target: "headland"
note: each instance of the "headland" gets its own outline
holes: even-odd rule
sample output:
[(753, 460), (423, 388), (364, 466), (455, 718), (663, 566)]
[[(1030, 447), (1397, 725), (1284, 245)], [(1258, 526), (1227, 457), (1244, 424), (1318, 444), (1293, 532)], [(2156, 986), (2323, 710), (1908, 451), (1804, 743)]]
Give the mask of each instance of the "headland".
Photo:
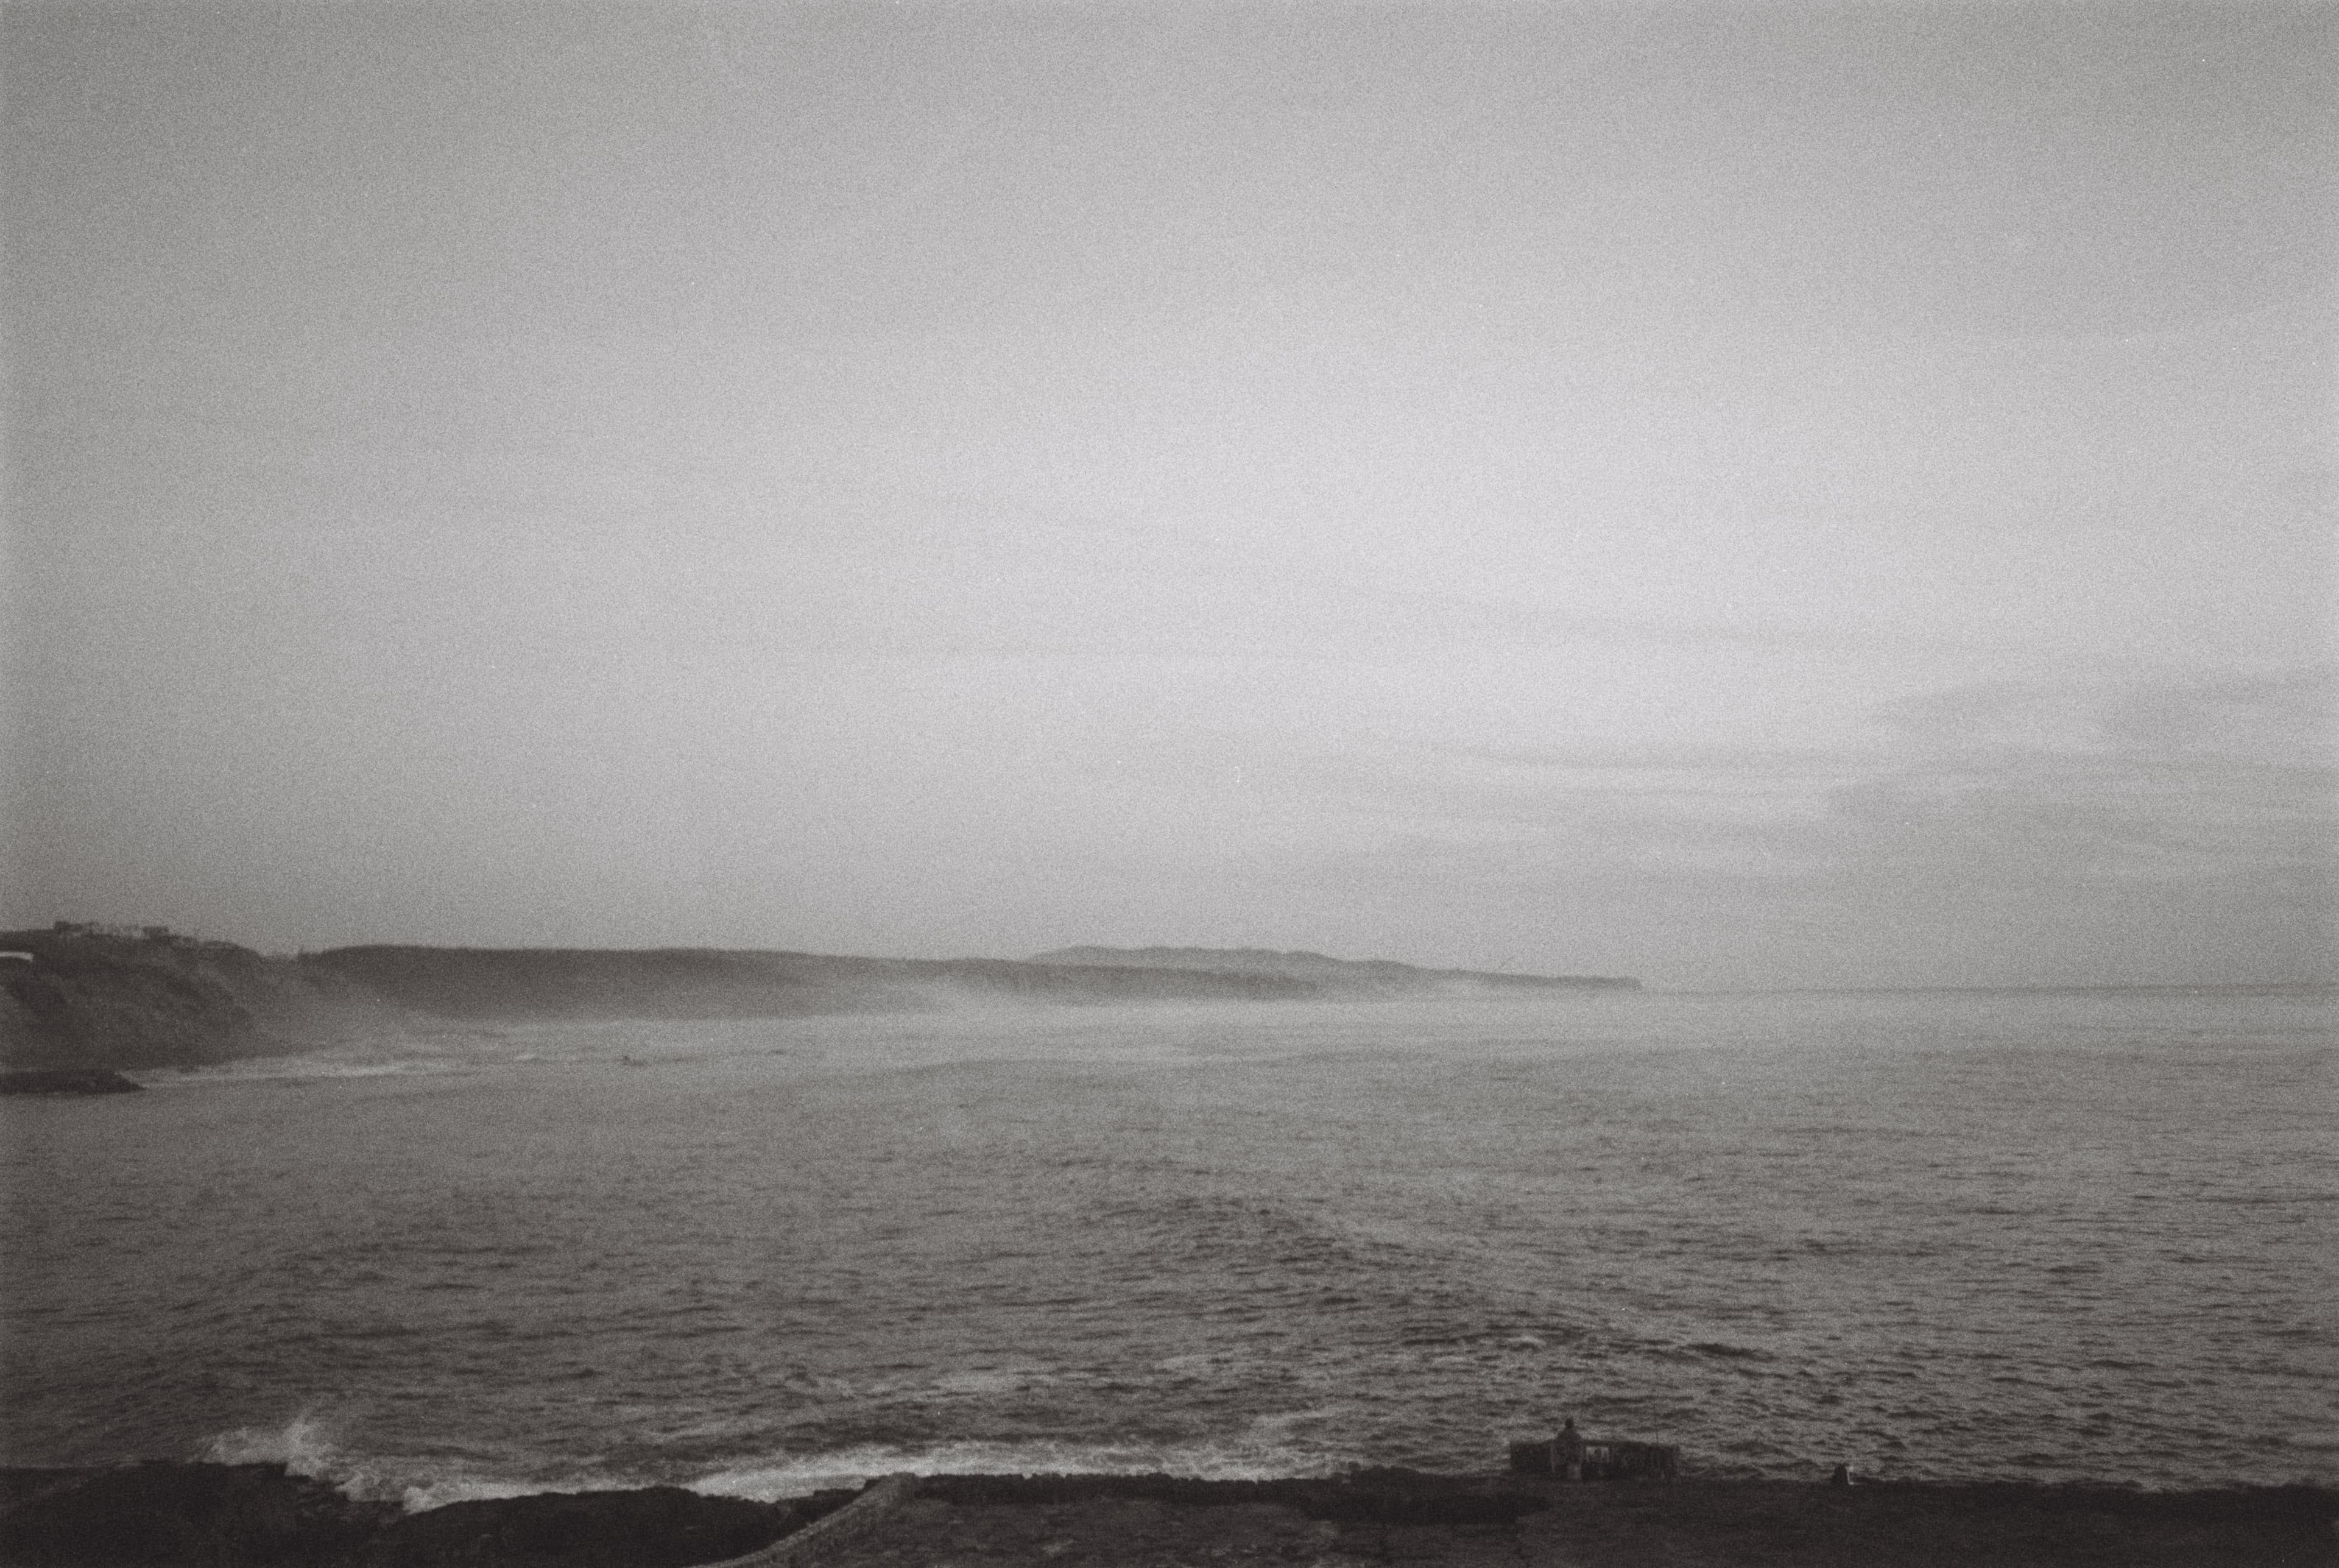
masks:
[(1076, 946), (1037, 954), (1029, 962), (1039, 964), (1099, 966), (1267, 976), (1308, 983), (1331, 991), (1360, 994), (1473, 989), (1507, 991), (1592, 990), (1639, 990), (1638, 979), (1616, 976), (1554, 975), (1513, 971), (1423, 967), (1386, 960), (1342, 960), (1313, 952), (1176, 947), (1123, 948)]

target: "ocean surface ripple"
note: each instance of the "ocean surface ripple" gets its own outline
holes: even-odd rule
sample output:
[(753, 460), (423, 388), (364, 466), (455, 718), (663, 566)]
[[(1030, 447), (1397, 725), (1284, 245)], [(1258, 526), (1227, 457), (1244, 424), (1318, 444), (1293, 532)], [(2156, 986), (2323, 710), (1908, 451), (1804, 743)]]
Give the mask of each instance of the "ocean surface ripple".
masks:
[(893, 1470), (1163, 1469), (1214, 1476), (1327, 1472), (1350, 1462), (1480, 1469), (1569, 1413), (1593, 1433), (1678, 1442), (1704, 1472), (1797, 1476), (1845, 1461), (1886, 1476), (2123, 1480), (2158, 1486), (2339, 1478), (2339, 1145), (2333, 1141), (2334, 1006), (2327, 994), (1945, 993), (1455, 998), (1384, 1003), (1010, 1011), (741, 1022), (542, 1025), (371, 1045), (157, 1080), (144, 1096), (6, 1101), (0, 1375), (9, 1464), (271, 1457), (413, 1505), (540, 1488), (668, 1483), (769, 1498)]

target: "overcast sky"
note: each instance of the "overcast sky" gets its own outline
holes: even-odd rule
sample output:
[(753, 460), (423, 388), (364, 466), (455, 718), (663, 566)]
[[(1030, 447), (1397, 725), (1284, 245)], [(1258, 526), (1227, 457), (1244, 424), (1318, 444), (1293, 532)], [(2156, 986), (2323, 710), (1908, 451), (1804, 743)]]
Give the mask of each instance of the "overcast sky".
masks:
[(274, 949), (357, 942), (761, 946), (925, 956), (1015, 955), (1069, 942), (1257, 945), (1696, 984), (2275, 981), (2333, 974), (2336, 10), (2333, 7), (765, 5), (232, 7), (201, 3), (6, 9), (10, 922), (154, 921)]

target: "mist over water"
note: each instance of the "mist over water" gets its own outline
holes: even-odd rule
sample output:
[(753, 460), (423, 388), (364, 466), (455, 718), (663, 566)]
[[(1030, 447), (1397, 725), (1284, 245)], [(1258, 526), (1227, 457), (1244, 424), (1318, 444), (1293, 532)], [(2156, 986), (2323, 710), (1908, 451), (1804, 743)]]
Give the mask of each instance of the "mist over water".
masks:
[(1844, 1460), (1890, 1476), (2091, 1478), (2170, 1485), (2339, 1478), (2338, 1154), (2329, 1139), (2335, 1011), (2327, 994), (1948, 993), (1452, 998), (1369, 1004), (1012, 1009), (785, 1021), (537, 1025), (396, 1040), (158, 1080), (141, 1097), (5, 1102), (5, 1451), (10, 1464), (269, 1457), (419, 1506), (494, 1492), (667, 1482), (759, 1497), (804, 1492), (888, 1470), (1162, 1469), (1215, 1476), (1326, 1471), (1351, 1462), (1481, 1469), (1570, 1412), (1592, 1433), (1679, 1442), (1701, 1472), (1794, 1475)]

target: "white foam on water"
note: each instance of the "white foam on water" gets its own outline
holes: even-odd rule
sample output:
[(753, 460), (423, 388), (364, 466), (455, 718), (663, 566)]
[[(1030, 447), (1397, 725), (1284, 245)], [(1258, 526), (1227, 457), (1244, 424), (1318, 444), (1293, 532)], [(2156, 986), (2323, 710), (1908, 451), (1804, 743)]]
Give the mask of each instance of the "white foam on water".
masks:
[(460, 1502), (501, 1499), (545, 1493), (617, 1490), (650, 1484), (592, 1472), (552, 1479), (515, 1480), (482, 1474), (442, 1460), (419, 1457), (352, 1455), (333, 1439), (324, 1420), (308, 1410), (276, 1426), (242, 1426), (218, 1434), (204, 1445), (202, 1459), (216, 1464), (281, 1464), (290, 1474), (328, 1482), (353, 1501), (397, 1501), (410, 1514)]
[(926, 1386), (940, 1393), (976, 1395), (1016, 1392), (1061, 1381), (1037, 1368), (945, 1373)]
[[(853, 1487), (903, 1470), (923, 1474), (1164, 1474), (1206, 1480), (1254, 1480), (1335, 1471), (1357, 1456), (1298, 1446), (1290, 1441), (1294, 1427), (1318, 1419), (1325, 1413), (1301, 1410), (1258, 1417), (1245, 1433), (1221, 1441), (1166, 1445), (972, 1440), (914, 1447), (872, 1444), (729, 1468), (685, 1484), (703, 1495), (775, 1501)], [(235, 1427), (211, 1439), (202, 1457), (222, 1464), (280, 1463), (293, 1474), (328, 1481), (353, 1500), (396, 1501), (410, 1514), (460, 1503), (505, 1499), (542, 1494), (610, 1491), (653, 1484), (653, 1480), (587, 1470), (569, 1475), (518, 1480), (438, 1459), (350, 1456), (333, 1441), (321, 1418), (305, 1412), (279, 1426)]]
[(279, 1427), (244, 1426), (221, 1433), (209, 1441), (203, 1457), (216, 1464), (282, 1464), (290, 1473), (311, 1478), (329, 1478), (334, 1471), (340, 1451), (329, 1437), (323, 1422), (312, 1413), (304, 1411)]
[(303, 1055), (254, 1059), (204, 1067), (163, 1070), (141, 1076), (141, 1081), (148, 1088), (192, 1087), (222, 1082), (263, 1082), (312, 1080), (345, 1080), (454, 1074), (476, 1070), (482, 1062), (469, 1058), (443, 1056), (390, 1059)]
[(571, 1494), (630, 1490), (660, 1484), (651, 1477), (620, 1475), (592, 1469), (514, 1479), (508, 1474), (487, 1474), (460, 1464), (417, 1457), (382, 1460), (350, 1469), (339, 1485), (345, 1494), (358, 1500), (396, 1501), (406, 1513), (419, 1513), (466, 1502), (491, 1501), (550, 1494)]
[(1003, 1475), (1089, 1474), (1162, 1474), (1204, 1480), (1255, 1480), (1329, 1473), (1357, 1460), (1355, 1455), (1295, 1445), (1287, 1440), (1290, 1428), (1316, 1414), (1302, 1412), (1261, 1417), (1243, 1435), (1219, 1442), (1159, 1445), (1031, 1441), (1004, 1442), (970, 1440), (918, 1447), (868, 1444), (762, 1464), (735, 1466), (685, 1484), (700, 1494), (774, 1501), (861, 1484), (890, 1474)]

